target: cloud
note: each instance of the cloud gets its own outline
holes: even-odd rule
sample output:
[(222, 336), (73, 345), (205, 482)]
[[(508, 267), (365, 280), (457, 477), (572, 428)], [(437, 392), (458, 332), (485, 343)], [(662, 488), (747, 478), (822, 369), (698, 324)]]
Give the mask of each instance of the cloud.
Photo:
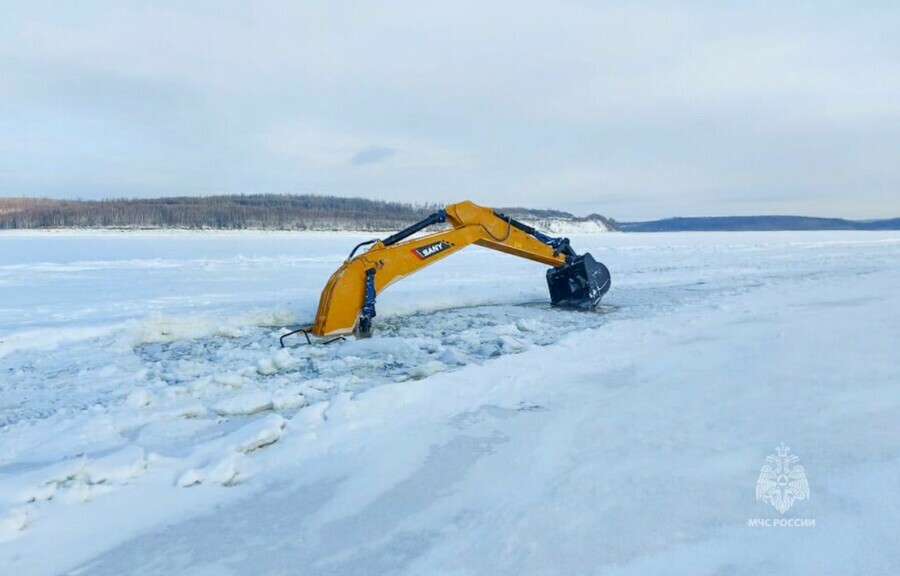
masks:
[(394, 156), (396, 152), (393, 148), (381, 146), (369, 146), (356, 152), (350, 159), (350, 163), (357, 166), (384, 162)]
[(233, 192), (309, 192), (375, 196), (399, 200), (454, 201), (462, 194), (486, 204), (550, 206), (629, 219), (675, 215), (783, 212), (868, 217), (900, 214), (900, 166), (893, 151), (900, 149), (900, 37), (894, 31), (900, 8), (893, 4), (808, 2), (761, 6), (699, 1), (687, 6), (663, 3), (525, 1), (489, 4), (465, 0), (379, 4), (301, 3), (284, 0), (255, 5), (199, 1), (188, 6), (87, 0), (75, 6), (37, 0), (7, 7), (0, 28), (0, 193), (85, 197)]

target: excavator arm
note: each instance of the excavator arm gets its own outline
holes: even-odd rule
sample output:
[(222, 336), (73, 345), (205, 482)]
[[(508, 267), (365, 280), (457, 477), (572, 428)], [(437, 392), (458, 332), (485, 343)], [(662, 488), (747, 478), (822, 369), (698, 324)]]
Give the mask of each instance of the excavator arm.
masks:
[[(383, 240), (375, 240), (358, 245), (344, 263), (330, 278), (322, 292), (314, 324), (303, 330), (318, 336), (334, 336), (352, 333), (363, 337), (371, 335), (376, 296), (393, 283), (470, 245), (475, 244), (552, 266), (547, 275), (553, 305), (595, 307), (609, 288), (610, 282), (609, 272), (603, 264), (594, 261), (590, 254), (577, 255), (564, 238), (551, 238), (520, 222), (487, 208), (465, 201), (449, 205), (425, 219)], [(429, 226), (445, 222), (451, 226), (447, 229), (410, 239), (413, 235)], [(369, 249), (356, 256), (357, 250), (369, 244)]]

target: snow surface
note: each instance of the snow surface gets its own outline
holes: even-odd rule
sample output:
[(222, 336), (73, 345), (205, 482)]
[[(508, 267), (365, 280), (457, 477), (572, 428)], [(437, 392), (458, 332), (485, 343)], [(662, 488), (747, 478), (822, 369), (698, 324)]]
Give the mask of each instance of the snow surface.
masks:
[[(322, 284), (360, 237), (351, 234), (102, 232), (0, 233), (0, 574), (758, 574), (762, 573), (893, 574), (900, 572), (900, 371), (896, 354), (900, 347), (900, 234), (873, 232), (615, 234), (572, 237), (576, 250), (591, 252), (613, 270), (613, 287), (598, 312), (559, 311), (548, 307), (543, 266), (473, 247), (395, 285), (379, 296), (376, 336), (321, 346), (277, 347), (286, 327), (311, 320)], [(815, 520), (815, 527), (748, 527), (749, 518), (782, 518), (775, 509), (754, 499), (759, 468), (782, 441), (792, 448), (809, 477), (810, 499), (796, 503), (783, 517)]]

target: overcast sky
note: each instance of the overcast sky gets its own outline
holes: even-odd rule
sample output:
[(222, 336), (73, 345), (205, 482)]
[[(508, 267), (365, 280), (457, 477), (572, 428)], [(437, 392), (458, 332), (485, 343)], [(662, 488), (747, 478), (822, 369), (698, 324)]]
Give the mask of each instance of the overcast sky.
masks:
[(862, 218), (900, 216), (900, 3), (884, 2), (466, 2), (220, 1), (4, 2), (0, 10), (0, 196), (30, 195), (89, 198), (256, 192), (336, 194), (411, 201), (473, 200), (484, 204), (563, 208), (581, 214), (599, 212), (625, 221), (679, 215), (784, 213)]

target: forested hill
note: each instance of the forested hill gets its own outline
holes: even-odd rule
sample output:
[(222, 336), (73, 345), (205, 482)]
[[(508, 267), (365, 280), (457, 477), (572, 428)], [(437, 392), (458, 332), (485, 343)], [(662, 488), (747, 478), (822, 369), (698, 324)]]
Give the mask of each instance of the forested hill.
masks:
[[(415, 204), (315, 195), (236, 195), (232, 196), (178, 197), (147, 199), (121, 199), (93, 201), (28, 198), (0, 198), (0, 229), (95, 228), (149, 229), (203, 229), (336, 230), (391, 231), (406, 227), (439, 208), (438, 204)], [(520, 208), (501, 208), (505, 213), (551, 232), (573, 229), (579, 231), (596, 231), (619, 230), (615, 221), (596, 214), (581, 218), (563, 211)]]
[(822, 218), (798, 216), (781, 216), (774, 215), (770, 216), (685, 217), (643, 222), (627, 222), (621, 224), (621, 229), (626, 232), (668, 232), (691, 231), (773, 231), (796, 230), (895, 230), (900, 229), (900, 218), (877, 220), (850, 220), (839, 218)]

